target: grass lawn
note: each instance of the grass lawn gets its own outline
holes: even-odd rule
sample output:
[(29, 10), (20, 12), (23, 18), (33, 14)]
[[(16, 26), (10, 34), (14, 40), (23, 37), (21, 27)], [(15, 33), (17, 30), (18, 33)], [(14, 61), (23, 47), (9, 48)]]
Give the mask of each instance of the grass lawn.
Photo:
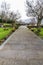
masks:
[(4, 30), (4, 28), (0, 28), (0, 40), (4, 39), (5, 37), (11, 33), (12, 29), (13, 28), (8, 28), (8, 30)]
[[(43, 40), (43, 28), (40, 29), (42, 30), (38, 33), (38, 37), (39, 35)], [(35, 34), (37, 30), (37, 28), (31, 28), (31, 29)]]
[(41, 32), (39, 34), (40, 37), (43, 38), (43, 28), (41, 28)]
[(3, 26), (5, 27), (1, 28), (0, 29), (0, 46), (4, 40), (6, 40), (7, 37), (18, 28), (18, 25), (14, 25), (14, 26), (13, 28), (11, 24), (8, 24), (4, 23)]

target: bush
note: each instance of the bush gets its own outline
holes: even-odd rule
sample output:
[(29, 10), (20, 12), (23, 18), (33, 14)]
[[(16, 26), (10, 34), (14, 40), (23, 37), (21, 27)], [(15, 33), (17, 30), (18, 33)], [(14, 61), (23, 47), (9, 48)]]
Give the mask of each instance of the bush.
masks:
[(15, 24), (14, 25), (15, 29), (18, 29), (19, 25)]
[(30, 28), (32, 29), (30, 30), (34, 32), (34, 28)]
[(14, 32), (16, 30), (15, 27), (13, 27), (12, 32)]
[(27, 28), (31, 29), (31, 26), (27, 26)]

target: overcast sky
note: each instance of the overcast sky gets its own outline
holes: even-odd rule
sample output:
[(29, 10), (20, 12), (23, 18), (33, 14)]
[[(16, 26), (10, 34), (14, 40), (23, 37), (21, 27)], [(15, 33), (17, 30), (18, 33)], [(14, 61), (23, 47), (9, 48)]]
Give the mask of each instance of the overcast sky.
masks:
[(29, 18), (26, 16), (25, 7), (25, 1), (27, 0), (0, 0), (0, 5), (1, 7), (1, 3), (5, 1), (9, 4), (10, 4), (11, 11), (14, 11), (15, 10), (16, 12), (18, 9), (21, 14), (23, 20), (24, 19)]
[[(25, 6), (26, 2), (25, 4), (26, 0), (0, 0), (0, 8), (3, 1), (4, 3), (4, 1), (8, 3), (9, 5), (10, 3), (10, 10), (13, 11), (17, 11), (17, 9), (20, 13), (22, 17), (21, 19), (24, 20), (25, 19), (29, 19), (31, 17), (27, 17), (26, 14), (25, 10), (26, 10)], [(36, 1), (37, 0), (34, 0), (34, 5)], [(30, 1), (32, 0), (28, 0)], [(28, 22), (29, 22), (29, 21), (28, 20)]]

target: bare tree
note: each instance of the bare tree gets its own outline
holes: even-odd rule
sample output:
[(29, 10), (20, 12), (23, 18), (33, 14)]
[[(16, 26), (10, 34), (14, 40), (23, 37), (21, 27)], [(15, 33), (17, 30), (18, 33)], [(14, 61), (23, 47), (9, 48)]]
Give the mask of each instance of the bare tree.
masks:
[(11, 12), (10, 15), (10, 20), (12, 20), (12, 27), (14, 27), (14, 23), (16, 23), (16, 20), (20, 19), (21, 16), (20, 15), (18, 11), (17, 13)]
[(3, 25), (3, 21), (5, 14), (5, 12), (3, 10), (0, 15), (2, 21), (2, 25)]
[(3, 18), (7, 23), (7, 19), (10, 7), (8, 6), (10, 5), (5, 2), (2, 2), (1, 7), (1, 16), (2, 22), (3, 24)]
[(32, 16), (37, 17), (38, 22), (37, 23), (37, 27), (40, 28), (41, 21), (43, 18), (43, 1), (41, 0), (36, 0), (35, 5), (33, 0), (29, 2), (30, 1), (26, 0), (27, 8), (27, 16), (31, 15)]

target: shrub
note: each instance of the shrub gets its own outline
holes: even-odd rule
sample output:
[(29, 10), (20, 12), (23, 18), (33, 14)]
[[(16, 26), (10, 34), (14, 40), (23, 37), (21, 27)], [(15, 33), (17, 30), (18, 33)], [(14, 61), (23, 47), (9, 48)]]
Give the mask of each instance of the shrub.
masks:
[(15, 29), (18, 29), (19, 25), (15, 24), (14, 25)]
[(12, 31), (13, 33), (16, 29), (14, 26), (12, 29)]
[(30, 30), (34, 32), (34, 28), (30, 28), (32, 29)]

